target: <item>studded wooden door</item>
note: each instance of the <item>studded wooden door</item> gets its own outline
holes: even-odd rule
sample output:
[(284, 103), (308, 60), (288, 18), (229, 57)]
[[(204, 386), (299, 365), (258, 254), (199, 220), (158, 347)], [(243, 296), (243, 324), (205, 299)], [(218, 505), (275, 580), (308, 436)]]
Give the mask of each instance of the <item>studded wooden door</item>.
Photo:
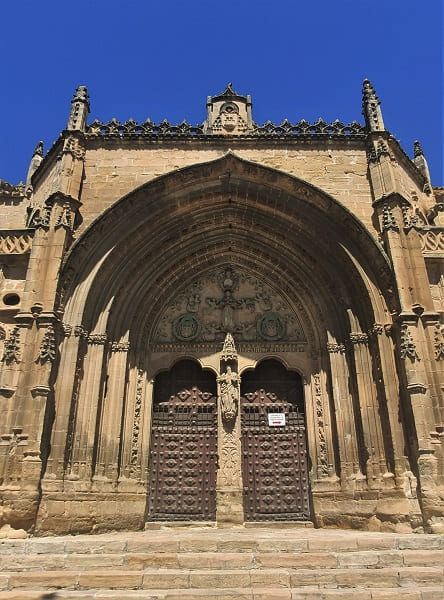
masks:
[(269, 360), (258, 366), (254, 372), (248, 372), (243, 375), (241, 386), (241, 410), (244, 505), (245, 519), (250, 521), (273, 520), (310, 520), (309, 488), (303, 394), (301, 378), (295, 373), (289, 372), (278, 361)]
[(155, 379), (150, 454), (150, 492), (148, 518), (152, 520), (215, 520), (215, 497), (217, 458), (217, 430), (216, 385), (214, 376), (201, 370), (193, 361), (181, 361), (168, 373), (163, 373)]

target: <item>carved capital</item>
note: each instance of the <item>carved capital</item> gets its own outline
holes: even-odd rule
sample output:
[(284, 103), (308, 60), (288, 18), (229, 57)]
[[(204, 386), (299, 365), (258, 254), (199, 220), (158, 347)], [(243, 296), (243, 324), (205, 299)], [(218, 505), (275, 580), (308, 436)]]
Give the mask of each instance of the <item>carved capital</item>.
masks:
[(62, 321), (61, 325), (63, 333), (63, 336), (67, 338), (70, 337), (73, 331), (73, 329), (71, 325), (67, 323), (63, 322)]
[(81, 325), (79, 325), (74, 327), (74, 335), (75, 337), (79, 337), (85, 339), (88, 337), (88, 333), (86, 329)]
[(330, 353), (345, 353), (346, 349), (345, 345), (344, 344), (332, 343), (327, 343), (327, 351)]
[(128, 352), (130, 348), (130, 344), (128, 341), (124, 342), (119, 342), (113, 341), (115, 342), (111, 342), (111, 351), (114, 352)]
[(374, 323), (372, 327), (369, 329), (368, 334), (369, 335), (373, 335), (377, 336), (378, 335), (382, 335), (383, 331), (384, 331), (384, 327), (382, 324), (378, 323)]
[(35, 386), (35, 387), (31, 389), (31, 393), (33, 397), (33, 398), (42, 397), (47, 397), (50, 391), (51, 391), (50, 387), (43, 385), (39, 385), (41, 386)]
[(368, 343), (368, 338), (367, 334), (358, 332), (359, 333), (350, 333), (350, 342), (353, 344), (364, 344)]
[(407, 388), (410, 394), (425, 394), (427, 390), (427, 387), (423, 384), (419, 382), (415, 383), (412, 383), (408, 384)]
[(87, 338), (88, 344), (93, 345), (104, 345), (107, 341), (107, 335), (105, 334), (90, 334)]

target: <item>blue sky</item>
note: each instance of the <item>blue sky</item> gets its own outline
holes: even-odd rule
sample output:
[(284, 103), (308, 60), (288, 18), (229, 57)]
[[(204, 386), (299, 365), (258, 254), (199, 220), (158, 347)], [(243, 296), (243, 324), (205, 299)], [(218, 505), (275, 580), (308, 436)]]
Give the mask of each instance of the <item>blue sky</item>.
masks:
[(414, 139), (419, 139), (429, 163), (433, 186), (444, 185), (443, 162), (443, 53), (442, 49), (443, 11), (442, 0), (227, 0), (220, 2), (208, 0), (40, 0), (4, 0), (0, 12), (2, 27), (0, 42), (3, 89), (0, 99), (0, 178), (15, 183), (25, 178), (29, 160), (37, 142), (42, 138), (47, 151), (66, 123), (75, 86), (87, 85), (91, 100), (91, 119), (106, 121), (111, 118), (160, 121), (181, 122), (184, 118), (194, 124), (204, 121), (206, 96), (220, 92), (230, 80), (237, 92), (253, 95), (253, 120), (262, 123), (269, 119), (275, 122), (318, 119), (364, 122), (361, 113), (362, 79), (370, 78), (381, 100), (385, 124), (411, 157)]

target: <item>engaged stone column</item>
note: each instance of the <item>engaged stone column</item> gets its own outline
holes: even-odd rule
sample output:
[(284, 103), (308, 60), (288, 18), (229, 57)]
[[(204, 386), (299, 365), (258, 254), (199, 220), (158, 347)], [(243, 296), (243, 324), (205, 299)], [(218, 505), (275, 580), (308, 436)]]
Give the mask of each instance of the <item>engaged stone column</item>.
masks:
[(218, 386), (218, 445), (219, 467), (217, 477), (217, 486), (216, 490), (217, 498), (216, 520), (220, 524), (244, 523), (242, 485), (241, 446), (240, 433), (240, 378), (237, 371), (237, 356), (232, 336), (229, 332), (226, 336), (220, 359), (220, 375), (217, 380)]

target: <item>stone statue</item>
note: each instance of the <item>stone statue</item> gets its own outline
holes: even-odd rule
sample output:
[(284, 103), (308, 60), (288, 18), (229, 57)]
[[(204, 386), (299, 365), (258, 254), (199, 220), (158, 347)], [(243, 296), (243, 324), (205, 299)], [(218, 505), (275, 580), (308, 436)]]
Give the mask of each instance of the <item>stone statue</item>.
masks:
[(239, 398), (239, 390), (240, 376), (235, 372), (233, 372), (230, 366), (228, 366), (225, 373), (221, 374), (217, 380), (219, 384), (220, 393), (219, 402), (220, 402), (222, 418), (226, 421), (231, 421), (236, 417)]

